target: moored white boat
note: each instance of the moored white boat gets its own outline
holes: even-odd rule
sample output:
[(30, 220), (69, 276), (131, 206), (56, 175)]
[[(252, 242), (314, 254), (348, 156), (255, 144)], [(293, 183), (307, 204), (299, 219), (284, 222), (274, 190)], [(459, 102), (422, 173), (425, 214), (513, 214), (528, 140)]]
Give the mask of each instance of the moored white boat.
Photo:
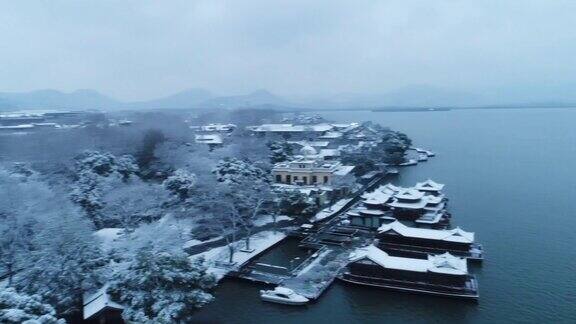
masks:
[(296, 293), (292, 290), (288, 288), (284, 287), (277, 287), (273, 290), (260, 290), (261, 299), (265, 301), (283, 304), (290, 305), (304, 305), (308, 303), (309, 299), (303, 296)]

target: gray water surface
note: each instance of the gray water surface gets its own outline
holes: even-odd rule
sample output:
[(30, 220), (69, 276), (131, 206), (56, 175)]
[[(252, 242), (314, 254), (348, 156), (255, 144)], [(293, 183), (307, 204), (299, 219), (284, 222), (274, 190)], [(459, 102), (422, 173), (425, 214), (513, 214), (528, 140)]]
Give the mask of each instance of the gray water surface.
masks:
[(478, 277), (481, 297), (478, 304), (456, 300), (391, 292), (336, 283), (315, 303), (302, 308), (265, 303), (259, 300), (258, 291), (262, 286), (227, 279), (216, 291), (216, 301), (200, 310), (196, 318), (200, 322), (249, 323), (317, 323), (458, 322), (488, 323), (519, 322), (576, 323), (576, 170), (576, 109), (516, 109), (512, 110), (461, 110), (441, 112), (386, 113), (364, 112), (322, 112), (326, 118), (340, 122), (373, 121), (407, 133), (418, 146), (438, 152), (438, 156), (415, 167), (403, 169), (398, 182), (406, 186), (431, 178), (446, 185), (445, 191), (449, 198), (453, 224), (476, 233), (478, 241), (484, 244), (486, 259), (482, 266), (472, 268)]

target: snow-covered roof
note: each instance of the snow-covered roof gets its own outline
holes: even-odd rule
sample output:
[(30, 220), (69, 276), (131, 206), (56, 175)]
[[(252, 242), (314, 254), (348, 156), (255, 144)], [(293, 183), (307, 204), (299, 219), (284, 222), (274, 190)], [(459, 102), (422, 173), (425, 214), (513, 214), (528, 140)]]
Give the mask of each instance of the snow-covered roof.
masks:
[(432, 240), (437, 240), (462, 243), (474, 243), (474, 232), (467, 232), (457, 227), (456, 229), (448, 230), (439, 230), (420, 228), (415, 228), (409, 227), (397, 221), (391, 223), (382, 225), (377, 229), (380, 234), (391, 230), (403, 236), (408, 237), (420, 238)]
[(281, 124), (264, 124), (257, 126), (249, 126), (249, 129), (256, 132), (303, 132), (310, 131), (319, 132), (323, 132), (331, 130), (334, 126), (327, 124), (305, 125)]
[(402, 189), (395, 194), (394, 197), (398, 199), (407, 200), (419, 200), (424, 197), (424, 193), (414, 189), (410, 188), (411, 189)]
[(218, 134), (206, 134), (202, 135), (195, 135), (195, 141), (196, 143), (209, 144), (220, 144), (224, 143), (222, 137)]
[(395, 199), (391, 202), (387, 204), (391, 207), (399, 208), (412, 209), (422, 209), (426, 206), (427, 202), (426, 200), (422, 199), (409, 202), (404, 202), (397, 200), (399, 199)]
[(20, 111), (16, 111), (4, 112), (0, 113), (0, 118), (13, 118), (34, 117), (41, 117), (47, 114), (62, 114), (71, 113), (71, 111), (46, 110), (22, 110)]
[(321, 149), (319, 153), (319, 155), (323, 157), (332, 156), (340, 156), (340, 150), (336, 149)]
[(425, 198), (429, 204), (438, 204), (442, 202), (443, 200), (443, 196), (439, 196), (427, 195), (429, 196), (425, 196)]
[(334, 173), (335, 175), (342, 176), (349, 174), (355, 167), (356, 166), (340, 166)]
[(430, 179), (427, 180), (423, 182), (418, 182), (415, 187), (415, 189), (422, 191), (441, 191), (444, 187), (446, 185), (437, 183), (436, 182)]
[(419, 218), (415, 220), (416, 223), (425, 224), (434, 224), (438, 223), (441, 219), (442, 215), (442, 213), (435, 211), (431, 211), (427, 212)]
[(467, 263), (465, 258), (461, 258), (454, 256), (447, 252), (440, 255), (429, 255), (427, 260), (433, 264), (433, 268), (427, 269), (431, 272), (460, 275), (464, 275), (468, 273), (467, 268)]
[(83, 306), (83, 315), (84, 319), (88, 319), (97, 313), (107, 308), (111, 308), (119, 310), (123, 310), (125, 308), (123, 306), (115, 302), (111, 301), (109, 296), (106, 291), (109, 286), (105, 285), (95, 293), (84, 297)]
[(308, 156), (317, 155), (317, 151), (313, 147), (308, 145), (304, 145), (300, 150), (300, 154), (305, 155), (303, 156)]
[(364, 209), (359, 211), (361, 212), (359, 213), (372, 216), (381, 216), (385, 214), (385, 212), (381, 210), (375, 209)]
[(376, 190), (368, 193), (364, 193), (362, 196), (364, 203), (376, 205), (377, 204), (384, 204), (389, 201), (392, 196), (388, 193), (386, 193), (378, 189)]
[(455, 257), (448, 253), (435, 256), (430, 254), (427, 259), (416, 259), (390, 256), (385, 252), (373, 245), (356, 249), (349, 257), (349, 262), (355, 262), (366, 258), (383, 267), (389, 269), (393, 269), (417, 272), (430, 272), (457, 275), (464, 275), (468, 274), (466, 260), (462, 258)]
[(402, 188), (396, 186), (390, 183), (387, 184), (378, 188), (377, 190), (379, 190), (383, 192), (391, 195), (401, 190)]
[(330, 144), (329, 143), (328, 141), (287, 141), (287, 143), (292, 144), (300, 145), (303, 146), (322, 147), (326, 147)]
[(32, 124), (22, 124), (18, 125), (2, 126), (0, 126), (0, 129), (6, 129), (10, 130), (17, 129), (15, 130), (22, 129), (30, 129), (36, 127)]
[(342, 137), (342, 133), (337, 131), (331, 131), (327, 132), (323, 135), (318, 138), (325, 139), (334, 139)]

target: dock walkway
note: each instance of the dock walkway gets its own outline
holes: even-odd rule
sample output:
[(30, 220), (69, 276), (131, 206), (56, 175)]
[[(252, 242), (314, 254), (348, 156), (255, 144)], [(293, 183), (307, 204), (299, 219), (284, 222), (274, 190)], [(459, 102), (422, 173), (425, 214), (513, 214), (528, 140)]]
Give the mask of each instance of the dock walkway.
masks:
[(302, 246), (311, 247), (318, 249), (315, 254), (311, 255), (300, 265), (284, 274), (262, 271), (250, 263), (237, 271), (227, 274), (230, 276), (247, 280), (269, 284), (273, 284), (289, 288), (311, 300), (317, 300), (336, 278), (343, 268), (347, 265), (349, 254), (356, 248), (364, 245), (373, 239), (371, 232), (355, 229), (351, 231), (349, 227), (340, 225), (339, 216), (345, 213), (359, 202), (363, 193), (375, 188), (385, 179), (387, 174), (384, 174), (364, 186), (351, 198), (346, 200), (344, 204), (324, 218), (317, 220), (320, 227), (318, 231), (306, 235), (302, 241)]

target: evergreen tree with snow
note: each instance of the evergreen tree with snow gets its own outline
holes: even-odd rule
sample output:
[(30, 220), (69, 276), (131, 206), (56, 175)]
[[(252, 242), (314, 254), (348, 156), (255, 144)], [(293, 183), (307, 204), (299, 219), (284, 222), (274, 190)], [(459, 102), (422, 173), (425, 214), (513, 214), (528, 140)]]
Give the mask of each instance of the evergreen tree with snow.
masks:
[(66, 323), (65, 320), (56, 318), (56, 311), (51, 305), (43, 303), (40, 296), (36, 295), (27, 295), (22, 293), (18, 293), (14, 288), (6, 288), (4, 289), (0, 289), (0, 323), (5, 323), (40, 324), (62, 324)]
[(267, 143), (267, 145), (270, 150), (270, 156), (269, 154), (270, 162), (273, 164), (286, 161), (293, 155), (293, 150), (287, 142), (283, 141), (272, 141)]
[(394, 131), (389, 131), (382, 137), (382, 141), (379, 145), (378, 150), (383, 153), (383, 158), (384, 162), (395, 164), (401, 163), (405, 161), (405, 156), (406, 152), (412, 144), (412, 140), (408, 138), (408, 136), (400, 132)]
[(290, 191), (279, 194), (279, 202), (278, 204), (280, 213), (293, 216), (297, 216), (307, 218), (315, 214), (318, 210), (317, 205), (309, 198), (305, 195), (297, 191)]
[(77, 175), (78, 179), (73, 185), (70, 197), (72, 201), (80, 206), (97, 227), (101, 227), (104, 223), (101, 219), (100, 210), (105, 206), (102, 200), (103, 190), (103, 180), (97, 173), (86, 170), (81, 170)]
[(172, 253), (155, 251), (151, 245), (141, 248), (127, 268), (116, 272), (110, 282), (108, 291), (113, 299), (125, 306), (123, 316), (128, 322), (147, 323), (182, 323), (189, 322), (194, 311), (213, 300), (213, 296), (208, 292), (214, 287), (216, 282), (214, 276), (207, 273), (202, 258), (191, 261), (185, 253)]
[(163, 182), (164, 187), (175, 195), (181, 200), (185, 200), (190, 197), (192, 192), (195, 187), (196, 181), (196, 175), (184, 169), (178, 169), (170, 176)]
[(121, 174), (124, 178), (128, 178), (131, 175), (139, 172), (139, 168), (135, 158), (130, 155), (124, 155), (120, 157), (116, 157), (112, 153), (87, 150), (76, 157), (76, 169), (79, 171), (89, 171), (105, 177), (115, 172)]
[(269, 181), (267, 173), (263, 170), (253, 165), (253, 163), (234, 158), (223, 158), (216, 166), (212, 172), (215, 174), (218, 181), (231, 184), (237, 184), (248, 180), (254, 182), (267, 182)]
[(130, 177), (139, 173), (139, 169), (134, 157), (127, 155), (122, 156), (118, 158), (110, 153), (94, 151), (85, 151), (76, 157), (76, 180), (72, 187), (71, 196), (72, 201), (82, 207), (89, 219), (99, 228), (104, 227), (108, 225), (106, 218), (101, 212), (105, 205), (103, 201), (103, 196), (106, 191), (125, 182), (129, 181)]

